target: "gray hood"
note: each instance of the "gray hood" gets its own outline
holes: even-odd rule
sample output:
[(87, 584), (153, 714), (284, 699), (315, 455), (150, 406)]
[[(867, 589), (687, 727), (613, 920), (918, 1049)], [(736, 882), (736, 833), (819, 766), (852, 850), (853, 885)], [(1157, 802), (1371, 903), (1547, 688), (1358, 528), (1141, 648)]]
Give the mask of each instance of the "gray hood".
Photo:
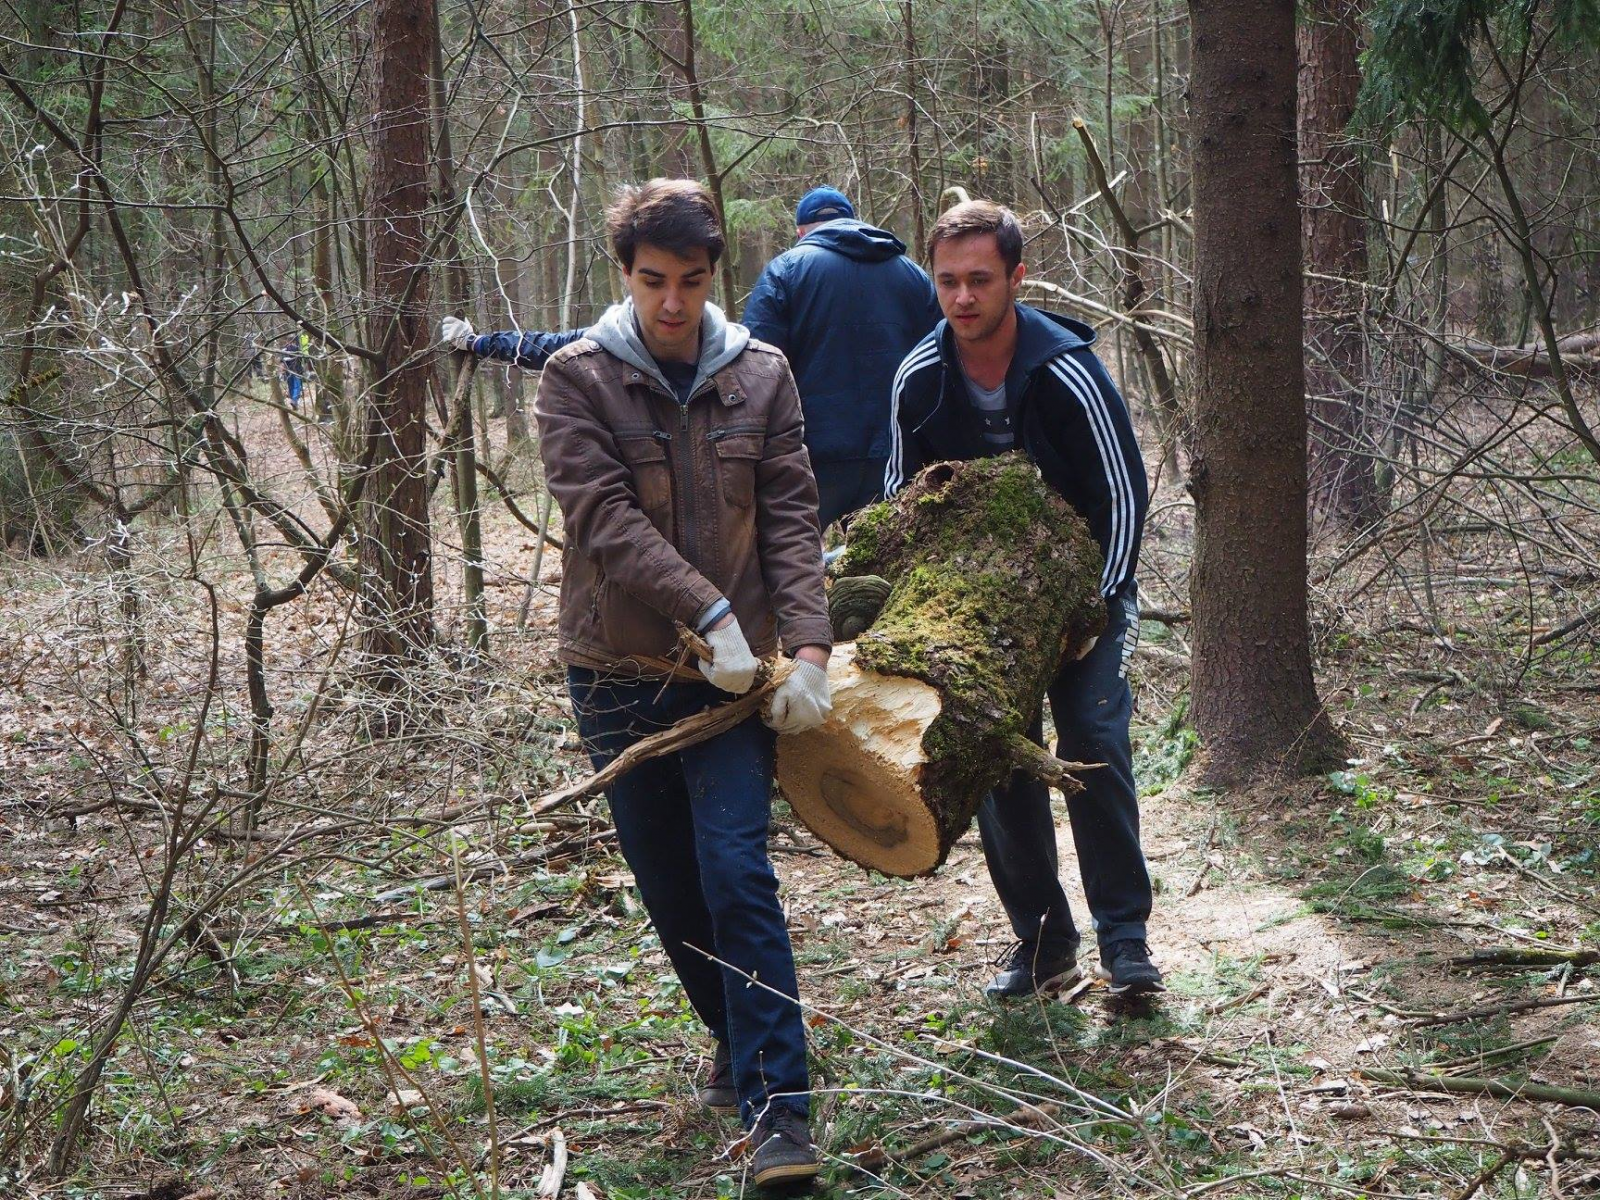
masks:
[[(660, 382), (670, 395), (676, 391), (663, 374), (640, 337), (631, 299), (611, 306), (586, 334), (608, 352)], [(750, 340), (749, 331), (742, 326), (728, 321), (721, 308), (707, 302), (702, 314), (700, 356), (694, 381), (690, 391), (691, 396), (716, 372), (729, 364), (743, 352)]]

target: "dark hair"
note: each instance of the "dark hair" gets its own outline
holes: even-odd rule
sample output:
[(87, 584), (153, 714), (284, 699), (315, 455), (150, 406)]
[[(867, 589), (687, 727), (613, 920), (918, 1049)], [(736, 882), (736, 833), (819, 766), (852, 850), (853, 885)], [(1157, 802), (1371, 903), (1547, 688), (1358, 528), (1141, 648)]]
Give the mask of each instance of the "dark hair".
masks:
[(626, 185), (619, 189), (607, 212), (607, 227), (614, 251), (625, 271), (631, 272), (637, 247), (645, 242), (684, 257), (689, 257), (696, 249), (705, 248), (714, 267), (725, 249), (725, 240), (711, 194), (705, 186), (695, 180), (655, 178), (642, 185)]
[(954, 206), (940, 216), (928, 234), (927, 247), (928, 263), (932, 265), (936, 248), (940, 242), (981, 234), (994, 234), (1000, 255), (1008, 273), (1015, 271), (1022, 258), (1023, 234), (1017, 218), (1009, 208), (986, 200), (970, 200)]

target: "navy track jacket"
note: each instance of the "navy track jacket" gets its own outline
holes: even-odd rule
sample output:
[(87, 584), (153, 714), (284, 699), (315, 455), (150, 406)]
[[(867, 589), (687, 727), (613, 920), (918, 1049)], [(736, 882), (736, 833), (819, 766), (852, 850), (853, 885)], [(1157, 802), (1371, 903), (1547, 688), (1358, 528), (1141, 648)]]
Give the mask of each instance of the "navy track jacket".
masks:
[[(1085, 519), (1104, 552), (1103, 596), (1122, 595), (1134, 581), (1148, 499), (1147, 477), (1134, 430), (1122, 397), (1091, 348), (1097, 334), (1081, 321), (1018, 304), (1018, 344), (1006, 380), (1006, 395), (1018, 446), (1037, 464), (1045, 481), (1061, 493)], [(925, 465), (938, 461), (975, 459), (994, 453), (985, 443), (980, 418), (970, 400), (947, 321), (942, 321), (907, 355), (896, 374), (891, 398), (893, 447), (886, 471), (884, 494), (892, 497)]]
[(904, 355), (938, 322), (940, 310), (928, 275), (906, 255), (906, 245), (893, 234), (852, 218), (823, 223), (767, 265), (746, 302), (741, 321), (754, 337), (780, 348), (789, 359), (799, 392), (805, 419), (805, 441), (814, 462), (832, 462), (887, 457), (890, 447), (888, 403), (893, 376)]

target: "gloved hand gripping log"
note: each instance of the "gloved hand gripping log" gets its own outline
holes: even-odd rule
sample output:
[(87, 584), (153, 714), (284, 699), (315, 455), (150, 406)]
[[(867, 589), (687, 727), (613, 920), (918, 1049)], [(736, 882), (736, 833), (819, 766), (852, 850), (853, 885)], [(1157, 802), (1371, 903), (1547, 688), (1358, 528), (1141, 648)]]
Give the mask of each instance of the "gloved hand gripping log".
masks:
[[(804, 732), (823, 723), (831, 712), (828, 673), (811, 663), (777, 656), (762, 661), (753, 658), (736, 621), (704, 639), (680, 624), (681, 653), (676, 660), (645, 660), (640, 665), (677, 678), (693, 677), (686, 663), (690, 654), (697, 658), (696, 670), (714, 685), (731, 692), (730, 683), (743, 685), (735, 699), (706, 710), (633, 744), (604, 768), (536, 801), (529, 810), (534, 817), (603, 792), (611, 782), (643, 762), (706, 741), (761, 711), (763, 721), (780, 734)], [(752, 664), (746, 674), (744, 658)]]

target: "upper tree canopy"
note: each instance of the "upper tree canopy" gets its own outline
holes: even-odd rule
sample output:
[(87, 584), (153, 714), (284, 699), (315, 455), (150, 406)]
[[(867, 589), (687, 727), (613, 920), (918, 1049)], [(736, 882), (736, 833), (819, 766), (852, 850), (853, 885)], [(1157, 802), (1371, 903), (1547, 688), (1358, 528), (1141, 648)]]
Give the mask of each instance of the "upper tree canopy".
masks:
[(1480, 94), (1474, 60), (1478, 53), (1500, 57), (1507, 75), (1520, 74), (1518, 60), (1541, 54), (1549, 46), (1573, 49), (1600, 46), (1600, 0), (1375, 0), (1370, 10), (1372, 43), (1362, 60), (1364, 83), (1357, 120), (1369, 127), (1386, 131), (1406, 119), (1423, 115), (1463, 131), (1481, 135), (1491, 129), (1491, 114)]

